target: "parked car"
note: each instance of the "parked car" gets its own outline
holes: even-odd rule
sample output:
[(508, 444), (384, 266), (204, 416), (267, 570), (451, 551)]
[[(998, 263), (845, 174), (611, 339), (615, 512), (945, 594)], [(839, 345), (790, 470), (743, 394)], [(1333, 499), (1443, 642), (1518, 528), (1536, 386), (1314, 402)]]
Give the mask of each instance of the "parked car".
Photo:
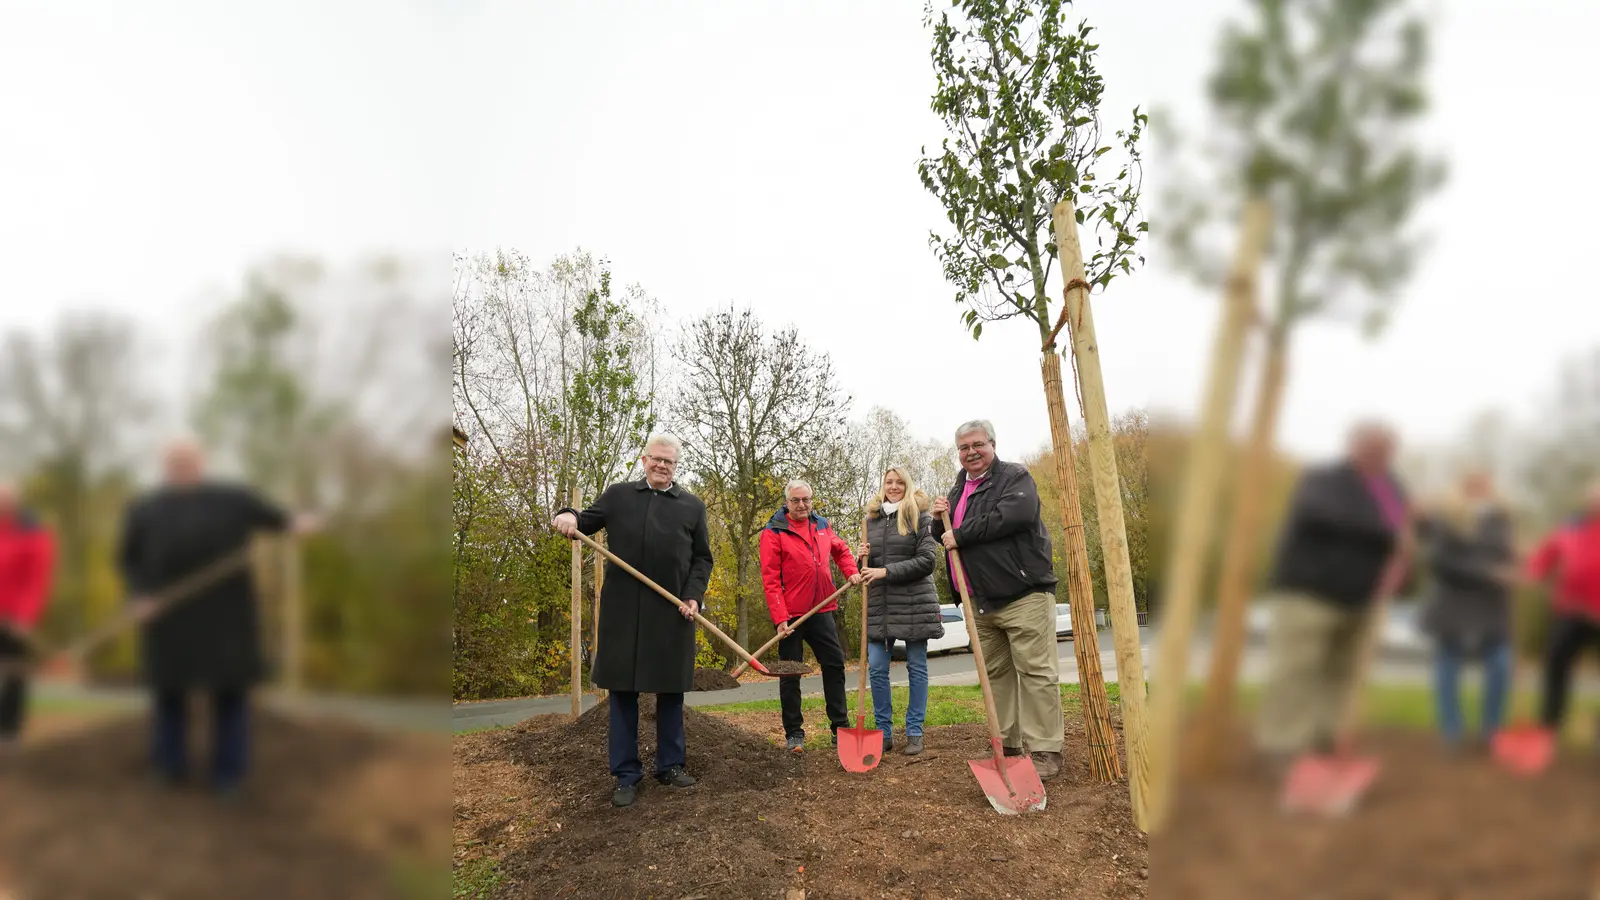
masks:
[[(942, 605), (940, 609), (944, 630), (944, 636), (929, 641), (928, 648), (929, 655), (961, 651), (970, 649), (971, 638), (967, 628), (961, 605)], [(906, 652), (905, 643), (897, 640), (891, 650), (891, 660), (904, 660)]]
[(1056, 635), (1058, 639), (1069, 638), (1073, 635), (1073, 626), (1070, 605), (1065, 603), (1058, 603), (1055, 608), (1056, 612)]
[[(1383, 649), (1407, 652), (1424, 652), (1430, 648), (1430, 642), (1418, 625), (1419, 604), (1415, 602), (1393, 602), (1388, 605), (1387, 614), (1380, 636), (1380, 645)], [(1247, 613), (1247, 630), (1252, 637), (1265, 638), (1271, 621), (1272, 608), (1270, 603), (1255, 603)]]

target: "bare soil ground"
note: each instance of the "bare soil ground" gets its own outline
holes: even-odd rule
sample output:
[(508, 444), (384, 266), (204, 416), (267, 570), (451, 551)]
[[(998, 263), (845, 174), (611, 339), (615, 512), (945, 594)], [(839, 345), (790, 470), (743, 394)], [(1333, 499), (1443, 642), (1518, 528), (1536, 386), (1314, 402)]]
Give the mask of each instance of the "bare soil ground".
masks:
[[(190, 898), (385, 898), (423, 896), (443, 890), (447, 780), (443, 777), (444, 737), (382, 733), (331, 721), (298, 719), (259, 710), (254, 715), (253, 775), (244, 792), (233, 804), (224, 804), (198, 787), (168, 788), (146, 778), (146, 720), (125, 715), (38, 716), (18, 752), (0, 762), (0, 894), (6, 900), (186, 900)], [(204, 718), (195, 721), (194, 760), (205, 760)]]
[[(1028, 817), (1001, 817), (988, 805), (965, 761), (985, 756), (988, 744), (982, 725), (961, 725), (928, 729), (921, 758), (893, 752), (870, 774), (846, 774), (831, 750), (788, 753), (772, 739), (777, 723), (736, 722), (690, 708), (685, 711), (690, 770), (701, 782), (687, 791), (660, 787), (647, 777), (636, 806), (619, 811), (608, 804), (613, 783), (606, 766), (606, 709), (597, 706), (574, 723), (563, 716), (542, 716), (515, 727), (455, 737), (455, 855), (458, 872), (494, 860), (500, 875), (490, 896), (557, 898), (577, 897), (734, 898), (1045, 898), (1077, 900), (1146, 897), (1147, 858), (1144, 837), (1132, 826), (1126, 784), (1099, 785), (1088, 780), (1082, 722), (1067, 718), (1066, 772), (1048, 785), (1048, 809)], [(641, 721), (641, 756), (648, 770), (653, 753), (653, 726)], [(642, 717), (652, 706), (641, 697)]]
[(1387, 898), (1426, 900), (1584, 900), (1596, 896), (1600, 863), (1600, 764), (1591, 753), (1570, 753), (1545, 774), (1527, 781), (1504, 773), (1485, 753), (1456, 758), (1444, 756), (1432, 734), (1383, 733), (1372, 736), (1364, 749), (1377, 753), (1385, 765), (1379, 780), (1358, 808), (1341, 820), (1284, 815), (1276, 809), (1278, 785), (1241, 753), (1217, 777), (1185, 785), (1171, 829), (1151, 842), (1156, 896), (1205, 900), (1265, 900)]

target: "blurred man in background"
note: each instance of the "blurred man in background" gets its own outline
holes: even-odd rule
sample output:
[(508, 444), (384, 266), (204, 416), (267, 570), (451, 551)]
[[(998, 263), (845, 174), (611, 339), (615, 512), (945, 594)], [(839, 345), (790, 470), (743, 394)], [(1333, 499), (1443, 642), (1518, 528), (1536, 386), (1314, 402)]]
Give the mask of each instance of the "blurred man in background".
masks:
[[(304, 516), (292, 523), (285, 512), (246, 487), (210, 481), (205, 475), (203, 453), (195, 442), (180, 439), (169, 446), (164, 457), (164, 484), (133, 502), (127, 513), (117, 559), (135, 608), (145, 617), (141, 648), (144, 673), (153, 694), (152, 760), (157, 776), (174, 786), (188, 777), (188, 701), (190, 692), (200, 690), (211, 696), (215, 733), (210, 777), (212, 787), (225, 796), (237, 793), (246, 773), (249, 741), (248, 692), (264, 674), (256, 593), (249, 565), (248, 545), (257, 530), (306, 532), (314, 528), (314, 520)], [(169, 608), (157, 607), (158, 596), (185, 579), (220, 563), (228, 572)]]
[(1268, 639), (1268, 679), (1258, 722), (1258, 745), (1274, 764), (1285, 764), (1302, 753), (1332, 754), (1367, 620), (1377, 595), (1393, 586), (1384, 583), (1386, 576), (1397, 570), (1396, 563), (1411, 556), (1406, 496), (1391, 471), (1396, 442), (1392, 431), (1379, 424), (1363, 424), (1352, 431), (1346, 460), (1309, 470), (1301, 477), (1291, 504), (1272, 576), (1274, 614)]
[[(16, 484), (0, 480), (0, 667), (19, 665), (27, 659), (31, 635), (44, 610), (49, 595), (55, 552), (54, 540), (49, 531), (22, 507)], [(23, 671), (0, 668), (0, 753), (13, 746), (20, 735), (26, 705), (26, 680)]]

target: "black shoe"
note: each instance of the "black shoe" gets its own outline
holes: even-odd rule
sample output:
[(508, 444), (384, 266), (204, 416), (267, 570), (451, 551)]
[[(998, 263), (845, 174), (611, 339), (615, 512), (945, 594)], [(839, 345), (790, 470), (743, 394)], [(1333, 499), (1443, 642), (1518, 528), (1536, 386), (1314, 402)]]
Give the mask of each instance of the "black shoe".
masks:
[(697, 779), (690, 775), (680, 765), (659, 773), (655, 777), (658, 782), (665, 786), (680, 788), (692, 787), (697, 783)]
[(837, 731), (833, 731), (831, 739), (833, 748), (837, 748), (838, 744)]
[(1003, 747), (1003, 754), (1007, 757), (1019, 757), (1023, 755), (1023, 751), (1021, 748)]
[(797, 753), (803, 753), (805, 738), (803, 734), (787, 735), (786, 742), (786, 747), (790, 752)]
[(612, 796), (612, 806), (618, 808), (631, 807), (637, 798), (638, 790), (637, 784), (623, 785), (619, 784), (615, 789)]

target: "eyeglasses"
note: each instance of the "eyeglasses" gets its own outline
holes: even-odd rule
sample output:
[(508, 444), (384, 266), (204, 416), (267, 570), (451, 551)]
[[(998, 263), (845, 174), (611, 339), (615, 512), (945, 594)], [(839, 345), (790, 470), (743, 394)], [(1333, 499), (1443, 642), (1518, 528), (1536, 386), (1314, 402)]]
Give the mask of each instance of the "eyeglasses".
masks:
[(799, 498), (791, 497), (788, 502), (792, 505), (810, 505), (813, 499), (809, 497)]
[(677, 460), (669, 459), (647, 454), (643, 458), (650, 462), (665, 466), (671, 468), (675, 468)]
[(964, 454), (970, 451), (979, 450), (990, 445), (989, 441), (979, 441), (969, 444), (959, 445), (957, 448), (958, 452)]

